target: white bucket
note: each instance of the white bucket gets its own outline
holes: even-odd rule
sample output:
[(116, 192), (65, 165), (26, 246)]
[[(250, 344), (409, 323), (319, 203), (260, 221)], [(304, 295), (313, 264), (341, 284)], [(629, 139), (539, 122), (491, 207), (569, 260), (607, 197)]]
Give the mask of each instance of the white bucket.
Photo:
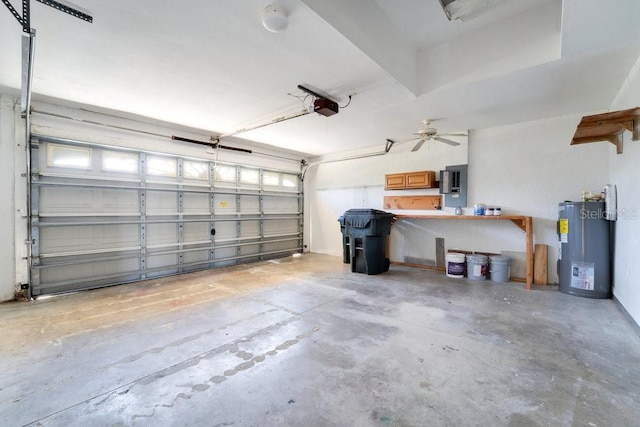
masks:
[(467, 275), (470, 280), (486, 280), (487, 272), (488, 257), (485, 255), (477, 255), (467, 255)]
[(465, 254), (453, 252), (446, 254), (446, 276), (453, 278), (463, 278), (464, 276), (465, 258)]
[(510, 270), (511, 258), (507, 256), (490, 256), (490, 276), (492, 281), (497, 282), (509, 282), (510, 278)]

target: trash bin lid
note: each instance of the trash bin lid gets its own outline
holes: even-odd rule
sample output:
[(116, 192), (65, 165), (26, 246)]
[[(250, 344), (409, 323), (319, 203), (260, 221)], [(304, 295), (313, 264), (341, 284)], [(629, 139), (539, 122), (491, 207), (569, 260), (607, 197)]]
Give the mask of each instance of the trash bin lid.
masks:
[(361, 216), (367, 215), (366, 216), (374, 217), (378, 216), (380, 217), (395, 216), (395, 214), (379, 210), (373, 209), (366, 209), (358, 208), (356, 209), (350, 209), (344, 212), (343, 216), (352, 216), (356, 215)]
[(395, 217), (395, 214), (373, 209), (352, 209), (345, 211), (343, 216), (344, 220), (339, 220), (341, 225), (348, 234), (360, 234), (363, 232), (368, 233), (364, 235), (384, 235), (389, 234), (389, 229)]

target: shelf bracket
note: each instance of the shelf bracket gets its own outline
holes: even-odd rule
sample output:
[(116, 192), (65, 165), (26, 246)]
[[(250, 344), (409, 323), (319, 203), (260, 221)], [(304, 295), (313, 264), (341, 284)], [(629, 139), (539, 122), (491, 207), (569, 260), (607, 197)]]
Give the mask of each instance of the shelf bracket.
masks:
[(526, 231), (527, 227), (526, 226), (525, 219), (521, 218), (523, 219), (518, 218), (520, 219), (511, 219), (512, 222), (523, 231), (527, 232)]
[(583, 117), (578, 125), (570, 145), (572, 145), (603, 141), (607, 141), (616, 146), (617, 155), (623, 153), (623, 136), (625, 131), (631, 132), (633, 141), (640, 141), (640, 108), (636, 108), (631, 109), (599, 114)]

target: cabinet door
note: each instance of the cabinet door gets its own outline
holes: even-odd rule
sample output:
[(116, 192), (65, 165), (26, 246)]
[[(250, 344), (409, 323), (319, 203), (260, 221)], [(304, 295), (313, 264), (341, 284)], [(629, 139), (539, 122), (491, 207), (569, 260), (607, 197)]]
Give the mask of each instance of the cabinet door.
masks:
[(406, 179), (405, 181), (406, 174), (402, 173), (392, 174), (385, 175), (385, 189), (399, 189), (406, 188)]
[(412, 172), (406, 174), (406, 188), (430, 188), (434, 185), (435, 179), (435, 171), (420, 171), (418, 172)]

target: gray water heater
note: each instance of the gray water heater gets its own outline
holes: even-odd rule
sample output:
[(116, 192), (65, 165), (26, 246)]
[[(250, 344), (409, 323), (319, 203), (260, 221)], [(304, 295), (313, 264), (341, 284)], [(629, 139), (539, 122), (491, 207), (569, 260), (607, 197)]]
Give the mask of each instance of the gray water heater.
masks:
[(611, 294), (611, 249), (610, 230), (613, 223), (608, 220), (607, 210), (604, 202), (565, 202), (559, 204), (558, 236), (559, 234), (558, 263), (559, 288), (561, 292), (578, 296), (593, 298), (609, 298)]

